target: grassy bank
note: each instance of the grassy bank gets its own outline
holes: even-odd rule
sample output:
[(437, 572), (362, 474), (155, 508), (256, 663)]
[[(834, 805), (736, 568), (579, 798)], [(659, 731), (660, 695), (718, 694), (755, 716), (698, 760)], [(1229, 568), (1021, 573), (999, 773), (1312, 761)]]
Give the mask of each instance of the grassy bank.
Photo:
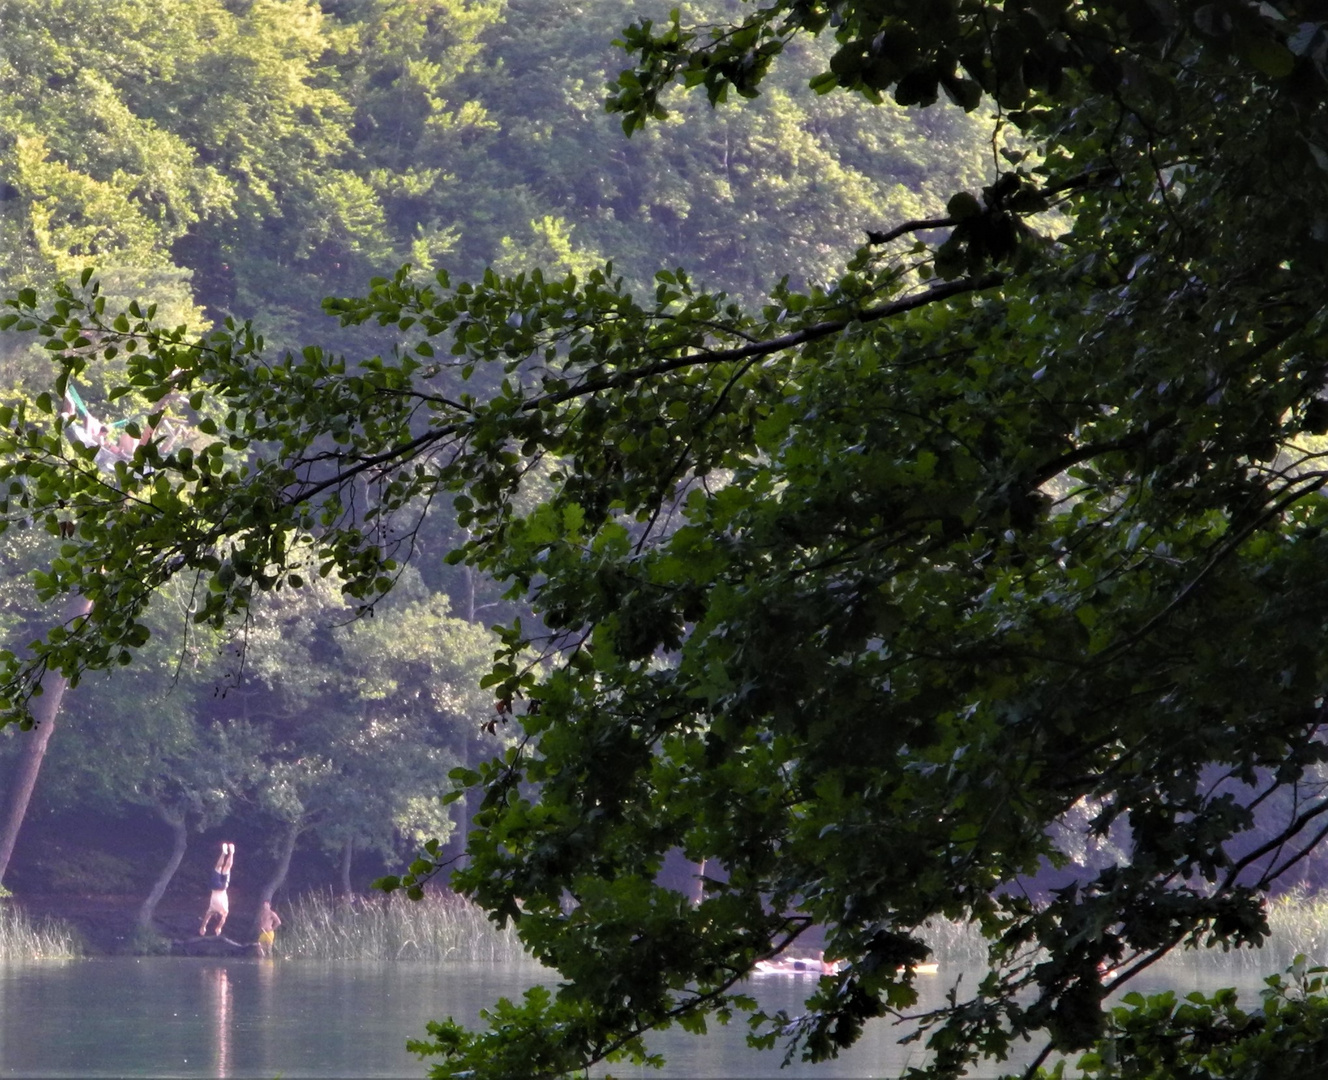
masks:
[(80, 955), (82, 950), (78, 935), (67, 923), (49, 918), (34, 920), (10, 901), (0, 900), (0, 961), (55, 959), (66, 959)]
[(278, 936), (277, 947), (281, 955), (295, 958), (338, 960), (474, 961), (507, 962), (522, 959), (525, 955), (511, 926), (499, 932), (473, 903), (451, 894), (428, 895), (416, 903), (399, 894), (357, 900), (352, 904), (325, 894), (308, 894), (294, 901)]

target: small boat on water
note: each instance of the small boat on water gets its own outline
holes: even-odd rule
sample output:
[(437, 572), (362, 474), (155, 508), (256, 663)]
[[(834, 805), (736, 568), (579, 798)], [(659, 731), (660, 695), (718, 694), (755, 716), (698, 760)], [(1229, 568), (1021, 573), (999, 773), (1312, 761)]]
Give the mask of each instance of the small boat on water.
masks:
[[(818, 956), (805, 958), (791, 957), (757, 961), (752, 974), (765, 976), (772, 975), (790, 976), (813, 975), (834, 975), (848, 966), (841, 961), (828, 961)], [(936, 975), (940, 966), (934, 962), (914, 965), (913, 972), (917, 975)]]
[(839, 969), (837, 963), (822, 960), (818, 958), (801, 958), (789, 957), (776, 959), (761, 960), (756, 962), (753, 973), (759, 975), (787, 975), (792, 976), (808, 974), (814, 975), (833, 974)]

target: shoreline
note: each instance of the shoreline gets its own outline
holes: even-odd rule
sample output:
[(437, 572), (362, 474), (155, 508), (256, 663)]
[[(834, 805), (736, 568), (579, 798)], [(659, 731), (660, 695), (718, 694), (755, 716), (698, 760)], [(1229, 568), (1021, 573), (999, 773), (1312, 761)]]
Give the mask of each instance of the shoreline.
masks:
[[(174, 897), (162, 901), (154, 916), (151, 935), (142, 934), (136, 923), (142, 897), (129, 895), (60, 893), (13, 895), (0, 899), (0, 908), (21, 912), (36, 929), (48, 920), (68, 928), (77, 939), (77, 953), (85, 956), (164, 955), (215, 957), (257, 956), (256, 910), (242, 904), (234, 908), (223, 937), (199, 937), (197, 930), (208, 901), (205, 895), (192, 900)], [(1310, 965), (1328, 963), (1328, 895), (1292, 891), (1270, 901), (1268, 912), (1271, 933), (1260, 948), (1228, 951), (1177, 947), (1159, 965), (1174, 968), (1273, 973), (1283, 971), (1299, 953), (1305, 955)], [(928, 960), (939, 962), (942, 969), (982, 963), (983, 943), (973, 928), (949, 923), (929, 936), (935, 953)], [(291, 920), (280, 938), (293, 947), (299, 934), (300, 919)], [(327, 920), (335, 908), (311, 913)], [(349, 952), (356, 953), (361, 942), (347, 940)], [(298, 910), (306, 902), (302, 896), (293, 905)], [(294, 914), (286, 904), (282, 914)]]
[(153, 936), (146, 939), (138, 927), (136, 918), (143, 899), (131, 896), (86, 894), (48, 894), (5, 897), (0, 903), (20, 911), (35, 924), (50, 920), (69, 927), (78, 939), (84, 956), (163, 955), (204, 956), (234, 956), (257, 955), (257, 941), (247, 941), (255, 913), (241, 909), (228, 920), (228, 934), (200, 937), (197, 932), (206, 897), (196, 905), (176, 900), (164, 901), (159, 905), (152, 922)]

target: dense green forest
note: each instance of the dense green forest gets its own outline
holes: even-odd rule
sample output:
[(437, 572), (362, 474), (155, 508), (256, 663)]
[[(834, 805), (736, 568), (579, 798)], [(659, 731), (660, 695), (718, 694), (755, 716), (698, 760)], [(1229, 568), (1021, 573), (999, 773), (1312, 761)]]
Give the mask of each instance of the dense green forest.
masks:
[(182, 318), (200, 306), (210, 317), (256, 318), (276, 343), (339, 340), (318, 306), (324, 295), (357, 292), (369, 278), (409, 261), (423, 274), (443, 266), (463, 276), (533, 267), (583, 271), (610, 258), (628, 280), (642, 286), (658, 268), (683, 265), (707, 283), (753, 300), (787, 272), (797, 281), (832, 280), (869, 227), (938, 213), (952, 189), (977, 183), (992, 166), (981, 145), (986, 125), (962, 112), (882, 110), (839, 97), (811, 98), (797, 91), (823, 59), (814, 45), (750, 109), (714, 114), (702, 102), (682, 101), (674, 116), (629, 142), (602, 106), (605, 90), (620, 65), (611, 30), (642, 13), (628, 4), (417, 0), (313, 3), (183, 0), (166, 11), (137, 0), (42, 3), (6, 0), (0, 75), (0, 189), (4, 197), (0, 279), (6, 287), (45, 284), (93, 265), (115, 295), (153, 297)]
[[(0, 406), (0, 495), (14, 651), (0, 651), (0, 720), (51, 735), (51, 702), (72, 703), (51, 746), (79, 799), (141, 800), (182, 835), (230, 815), (344, 855), (436, 833), (388, 888), (416, 896), (443, 874), (561, 978), (493, 1009), (480, 1031), (440, 1020), (420, 1044), (440, 1077), (568, 1076), (614, 1060), (649, 1061), (646, 1032), (745, 1016), (755, 1042), (821, 1061), (857, 1040), (868, 1020), (910, 1012), (932, 920), (964, 921), (986, 941), (990, 970), (925, 1017), (929, 1075), (948, 1080), (1031, 1039), (1040, 1047), (1026, 1075), (1080, 1050), (1089, 1075), (1312, 1076), (1328, 1068), (1323, 982), (1302, 966), (1252, 1014), (1219, 997), (1108, 1000), (1177, 948), (1254, 949), (1265, 939), (1272, 891), (1307, 877), (1327, 837), (1328, 607), (1324, 437), (1328, 432), (1328, 17), (1320, 0), (772, 0), (681, 10), (289, 3), (40, 9), (5, 3), (5, 162), (10, 400)], [(840, 965), (817, 980), (800, 1015), (762, 1013), (743, 980), (816, 932)], [(446, 806), (470, 823), (464, 866), (447, 840)], [(452, 764), (453, 801), (430, 803), (428, 776)], [(687, 888), (662, 873), (670, 858), (688, 862)]]
[[(367, 355), (400, 335), (346, 331), (318, 311), (323, 295), (358, 292), (369, 278), (409, 261), (422, 281), (440, 266), (467, 276), (532, 268), (583, 274), (609, 257), (634, 288), (649, 290), (655, 269), (683, 264), (701, 279), (750, 301), (779, 279), (830, 280), (870, 227), (940, 212), (951, 189), (974, 184), (990, 169), (989, 122), (958, 110), (913, 112), (797, 93), (821, 59), (814, 45), (749, 109), (721, 114), (688, 100), (664, 123), (629, 142), (602, 99), (622, 60), (610, 41), (635, 11), (624, 3), (373, 0), (329, 3), (192, 0), (163, 7), (140, 0), (5, 1), (0, 22), (0, 295), (96, 270), (113, 304), (152, 300), (163, 323), (255, 319), (274, 345), (321, 342)], [(463, 538), (449, 507), (439, 504), (414, 535), (413, 569), (367, 622), (330, 582), (257, 608), (247, 626), (186, 629), (196, 586), (178, 582), (153, 602), (149, 651), (130, 669), (86, 682), (64, 700), (31, 820), (149, 813), (148, 857), (116, 862), (94, 850), (98, 837), (71, 835), (40, 859), (32, 886), (79, 888), (81, 875), (63, 863), (96, 862), (99, 877), (122, 889), (152, 887), (141, 912), (144, 925), (182, 858), (201, 862), (193, 837), (239, 826), (268, 838), (270, 849), (252, 854), (270, 894), (294, 846), (326, 853), (339, 890), (349, 890), (355, 852), (393, 861), (428, 836), (447, 837), (455, 819), (435, 799), (451, 766), (477, 764), (503, 741), (480, 730), (493, 705), (477, 688), (495, 646), (485, 627), (518, 611), (477, 571), (445, 566), (441, 556)], [(6, 634), (15, 649), (37, 635), (50, 612), (24, 578), (52, 557), (52, 540), (6, 535)], [(0, 340), (4, 399), (19, 402), (48, 387), (53, 373), (46, 351), (9, 335)], [(92, 366), (74, 384), (96, 418), (109, 426), (144, 420), (105, 396), (121, 370), (115, 363)], [(172, 406), (171, 441), (191, 445), (190, 419)], [(12, 777), (19, 737), (2, 739)]]

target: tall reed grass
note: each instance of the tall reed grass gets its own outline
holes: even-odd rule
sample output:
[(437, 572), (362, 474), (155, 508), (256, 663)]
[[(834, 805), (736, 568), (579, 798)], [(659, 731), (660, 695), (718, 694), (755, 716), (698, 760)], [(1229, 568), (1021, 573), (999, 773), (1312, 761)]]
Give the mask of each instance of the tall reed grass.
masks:
[(59, 959), (68, 959), (81, 955), (82, 950), (78, 933), (68, 924), (52, 918), (33, 919), (11, 901), (0, 901), (0, 961)]
[(1222, 972), (1226, 971), (1267, 974), (1283, 971), (1299, 955), (1304, 955), (1312, 965), (1328, 965), (1328, 894), (1313, 894), (1297, 888), (1268, 902), (1269, 936), (1260, 948), (1244, 948), (1227, 951), (1205, 948), (1173, 950), (1159, 965)]
[[(304, 895), (294, 903), (278, 936), (277, 949), (284, 956), (331, 960), (336, 959), (515, 962), (527, 958), (511, 926), (499, 932), (473, 903), (452, 894), (431, 894), (416, 903), (399, 894), (347, 902), (325, 893)], [(1301, 953), (1313, 964), (1328, 964), (1328, 893), (1320, 895), (1297, 891), (1276, 898), (1269, 905), (1270, 936), (1261, 949), (1177, 949), (1161, 962), (1161, 966), (1265, 974), (1283, 970)], [(923, 926), (923, 937), (932, 950), (932, 959), (946, 967), (985, 968), (988, 944), (973, 924), (936, 919)], [(0, 902), (0, 959), (16, 955), (76, 955), (75, 937), (29, 923), (16, 934), (7, 918), (14, 914)], [(10, 940), (42, 942), (14, 955)]]
[(506, 963), (527, 958), (512, 926), (498, 931), (472, 902), (452, 894), (429, 894), (419, 901), (411, 901), (399, 893), (348, 902), (324, 892), (301, 896), (293, 904), (277, 937), (277, 952), (286, 957), (328, 960), (480, 961)]
[[(1269, 936), (1259, 949), (1243, 948), (1224, 951), (1219, 948), (1176, 948), (1158, 963), (1160, 968), (1240, 974), (1270, 974), (1282, 971), (1299, 955), (1304, 955), (1311, 964), (1328, 965), (1328, 893), (1314, 894), (1296, 889), (1271, 900), (1268, 906)], [(933, 951), (932, 958), (945, 966), (986, 967), (988, 945), (974, 925), (937, 919), (929, 921), (923, 928), (922, 936)]]
[(1278, 897), (1269, 906), (1270, 940), (1264, 947), (1264, 952), (1275, 951), (1278, 967), (1284, 967), (1294, 961), (1296, 955), (1303, 954), (1314, 964), (1328, 964), (1328, 895), (1312, 894), (1302, 890), (1296, 890)]
[(932, 951), (931, 960), (946, 966), (967, 967), (986, 967), (988, 943), (974, 923), (956, 922), (938, 918), (929, 920), (922, 928), (921, 936)]

